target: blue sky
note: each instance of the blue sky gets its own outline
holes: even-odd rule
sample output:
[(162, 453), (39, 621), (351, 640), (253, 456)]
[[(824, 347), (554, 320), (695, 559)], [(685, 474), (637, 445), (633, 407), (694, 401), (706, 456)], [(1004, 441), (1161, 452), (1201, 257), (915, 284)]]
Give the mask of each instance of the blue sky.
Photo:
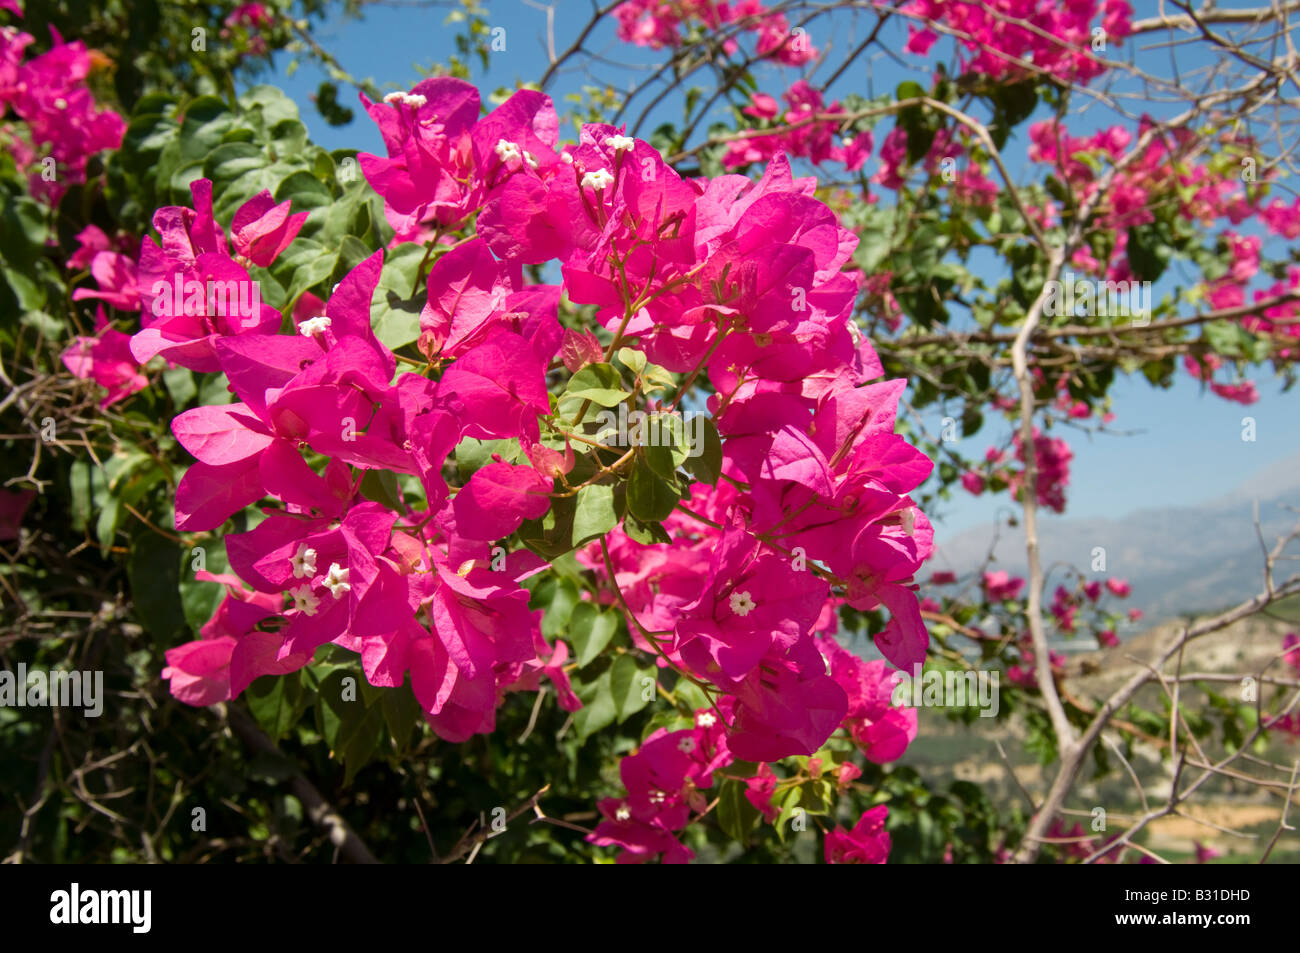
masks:
[[(1131, 435), (1089, 435), (1073, 430), (1059, 431), (1074, 448), (1067, 516), (1117, 516), (1143, 507), (1197, 503), (1223, 495), (1265, 467), (1295, 454), (1300, 447), (1300, 418), (1295, 413), (1295, 395), (1282, 395), (1280, 383), (1262, 368), (1253, 373), (1262, 399), (1249, 408), (1201, 392), (1201, 385), (1180, 372), (1171, 390), (1155, 390), (1141, 376), (1118, 379), (1112, 389), (1115, 429)], [(410, 87), (422, 77), (416, 66), (445, 60), (454, 50), (455, 25), (445, 25), (447, 9), (371, 6), (360, 21), (333, 19), (314, 27), (313, 34), (354, 76), (374, 78), (382, 90)], [(538, 80), (546, 67), (545, 14), (517, 0), (499, 0), (486, 6), (489, 25), (505, 27), (506, 53), (496, 54), (486, 75), (474, 59), (472, 78), (488, 96), (497, 87), (513, 88), (519, 80)], [(314, 140), (325, 147), (381, 152), (381, 141), (349, 88), (340, 88), (340, 100), (356, 110), (357, 118), (347, 127), (331, 128), (319, 117), (309, 98), (327, 74), (308, 61), (288, 76), (289, 55), (279, 54), (274, 72), (258, 79), (284, 88), (298, 103)], [(832, 95), (883, 93), (909, 78), (926, 84), (929, 71), (878, 53), (866, 67), (850, 69), (832, 88)], [(637, 64), (659, 63), (663, 55), (620, 44), (609, 25), (596, 31), (587, 47), (614, 57), (619, 65), (595, 68), (620, 89), (638, 80)], [(990, 521), (1007, 496), (975, 498), (958, 489), (939, 527), (944, 536)], [(809, 26), (812, 40), (820, 49), (829, 41), (841, 51), (853, 47), (872, 20), (841, 20), (833, 32), (824, 23)], [(574, 0), (557, 0), (556, 46), (563, 51), (585, 23), (591, 4)], [(980, 457), (987, 445), (1003, 443), (1010, 429), (992, 414), (979, 435), (956, 446), (965, 456)], [(775, 95), (798, 76), (797, 71), (764, 66), (757, 73), (761, 88)], [(558, 101), (589, 80), (580, 73), (562, 75), (548, 90)], [(679, 101), (669, 99), (642, 131), (646, 135), (658, 120), (680, 118)], [(1096, 111), (1071, 129), (1076, 134), (1088, 133), (1103, 117)], [(905, 38), (901, 27), (887, 28), (883, 38), (897, 51)], [(1242, 441), (1242, 418), (1256, 419), (1256, 441)], [(1013, 177), (1019, 170), (1016, 146), (1006, 150)], [(926, 426), (938, 431), (938, 414), (929, 416)]]

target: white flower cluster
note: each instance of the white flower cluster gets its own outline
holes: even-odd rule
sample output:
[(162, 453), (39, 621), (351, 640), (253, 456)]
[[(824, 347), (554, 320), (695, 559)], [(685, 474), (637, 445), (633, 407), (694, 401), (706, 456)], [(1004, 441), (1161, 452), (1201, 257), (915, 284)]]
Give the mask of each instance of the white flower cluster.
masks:
[(387, 93), (384, 97), (384, 102), (391, 105), (398, 103), (419, 108), (427, 103), (427, 98), (423, 95), (399, 91)]
[(332, 323), (328, 316), (316, 316), (303, 321), (299, 324), (298, 328), (299, 332), (302, 336), (309, 337), (322, 332), (330, 328)]

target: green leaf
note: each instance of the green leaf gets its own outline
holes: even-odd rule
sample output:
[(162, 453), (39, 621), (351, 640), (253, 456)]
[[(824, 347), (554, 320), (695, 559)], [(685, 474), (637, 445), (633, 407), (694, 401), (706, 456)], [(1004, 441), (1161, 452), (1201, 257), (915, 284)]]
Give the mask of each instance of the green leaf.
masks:
[(371, 760), (381, 740), (383, 724), (383, 717), (378, 707), (363, 709), (363, 715), (353, 724), (344, 723), (340, 728), (336, 749), (345, 768), (344, 785), (350, 785), (357, 772)]
[(800, 807), (803, 793), (800, 787), (794, 787), (785, 792), (784, 796), (779, 796), (781, 805), (779, 814), (774, 824), (781, 842), (784, 843), (789, 833), (799, 833), (791, 831), (791, 821), (795, 814), (795, 810)]
[[(345, 766), (345, 784), (350, 783), (353, 776), (371, 757), (380, 740), (383, 721), (382, 706), (367, 704), (365, 692), (362, 687), (365, 683), (364, 675), (351, 666), (332, 667), (317, 689), (322, 735)], [(318, 670), (324, 667), (318, 664), (312, 667)]]
[(743, 781), (728, 779), (723, 782), (720, 788), (718, 805), (716, 810), (719, 824), (724, 833), (741, 844), (747, 844), (760, 814), (745, 796), (747, 788)]
[(629, 397), (631, 392), (624, 389), (622, 379), (618, 372), (610, 363), (588, 364), (573, 375), (568, 385), (565, 396), (591, 402), (603, 407), (614, 407)]
[(183, 166), (202, 159), (222, 144), (224, 136), (231, 126), (234, 118), (223, 100), (216, 96), (201, 96), (188, 102), (180, 131), (180, 156)]
[(1031, 115), (1038, 105), (1038, 95), (1034, 81), (1028, 80), (1017, 83), (997, 86), (992, 96), (994, 104), (994, 121), (990, 127), (990, 135), (999, 151), (1003, 148), (1012, 129)]
[[(623, 722), (629, 717), (644, 708), (654, 698), (653, 685), (655, 678), (652, 670), (639, 668), (634, 657), (626, 654), (618, 656), (610, 670), (610, 689), (619, 724)], [(651, 683), (647, 687), (646, 678)]]
[(402, 514), (406, 512), (402, 496), (402, 492), (395, 474), (387, 470), (368, 470), (363, 477), (360, 486), (360, 493), (366, 499), (380, 503), (392, 511)]
[(311, 173), (304, 170), (295, 172), (281, 182), (274, 197), (278, 204), (288, 199), (292, 202), (291, 211), (295, 213), (331, 205), (335, 200), (328, 186)]
[(197, 394), (197, 389), (193, 372), (183, 367), (175, 367), (163, 372), (164, 383), (173, 402), (178, 410), (186, 406)]
[(618, 521), (614, 505), (614, 492), (612, 486), (593, 484), (579, 490), (576, 496), (576, 506), (573, 524), (572, 542), (575, 547), (606, 534), (616, 526)]
[(92, 509), (93, 492), (96, 479), (101, 485), (103, 481), (102, 472), (97, 468), (92, 468), (86, 460), (76, 460), (71, 465), (69, 471), (69, 489), (72, 501), (73, 528), (84, 531), (87, 527)]
[(574, 497), (564, 497), (553, 501), (551, 508), (541, 519), (525, 521), (517, 532), (521, 542), (531, 550), (546, 559), (552, 560), (573, 550), (572, 536), (575, 511)]
[[(195, 580), (193, 550), (181, 553), (182, 566), (179, 585), (180, 595), (185, 617), (191, 629), (196, 632), (213, 617), (226, 593), (226, 587), (219, 583)], [(224, 545), (210, 540), (201, 545), (204, 557), (203, 566), (207, 571), (216, 574), (227, 572), (229, 568)]]
[(300, 671), (281, 676), (263, 676), (255, 680), (245, 692), (245, 697), (255, 719), (274, 741), (282, 737), (296, 724), (304, 705)]
[(482, 440), (475, 438), (465, 438), (458, 443), (454, 450), (457, 475), (462, 482), (466, 481), (478, 470), (490, 463), (494, 454), (500, 455), (504, 463), (519, 463), (524, 457), (519, 441), (513, 438), (498, 440)]
[(252, 88), (239, 97), (239, 104), (246, 111), (256, 111), (260, 113), (263, 120), (269, 129), (280, 122), (287, 119), (299, 120), (299, 112), (295, 102), (276, 86), (264, 84)]
[(574, 608), (580, 601), (577, 587), (571, 580), (548, 574), (541, 577), (532, 577), (537, 580), (533, 593), (534, 600), (529, 604), (534, 608), (540, 607), (544, 609), (541, 623), (541, 630), (544, 637), (551, 641), (564, 636)]
[(670, 485), (655, 474), (645, 457), (639, 457), (636, 461), (628, 484), (627, 495), (629, 511), (640, 520), (647, 523), (661, 521), (671, 514), (677, 503), (679, 498)]
[(406, 243), (394, 251), (385, 262), (371, 310), (372, 324), (379, 340), (392, 350), (418, 340), (420, 333), (420, 314), (426, 302), (426, 296), (420, 288), (412, 295), (416, 272), (425, 254), (424, 247), (414, 243)]
[(722, 448), (720, 438), (715, 424), (711, 417), (702, 414), (694, 417), (690, 423), (691, 444), (688, 455), (684, 463), (684, 467), (696, 481), (714, 486), (720, 477), (722, 465)]
[(1165, 240), (1163, 236), (1164, 230), (1159, 222), (1131, 227), (1128, 231), (1128, 241), (1126, 253), (1136, 280), (1155, 281), (1159, 279), (1165, 270), (1175, 250)]
[(639, 376), (645, 369), (647, 362), (645, 354), (638, 350), (632, 348), (624, 347), (616, 351), (616, 355), (623, 364), (634, 374)]
[(572, 645), (576, 656), (576, 663), (579, 669), (583, 668), (597, 657), (608, 644), (617, 629), (619, 620), (615, 613), (597, 608), (593, 603), (584, 601), (577, 604), (571, 614), (565, 635)]
[(180, 573), (181, 553), (179, 545), (146, 529), (133, 540), (127, 569), (132, 595), (135, 616), (160, 646), (171, 647), (179, 634), (186, 630), (186, 618), (180, 595)]
[(408, 681), (401, 687), (384, 690), (380, 704), (381, 711), (395, 749), (399, 755), (403, 755), (409, 751), (412, 734), (422, 717), (422, 712), (410, 686)]
[(574, 727), (581, 742), (595, 732), (611, 724), (618, 715), (611, 692), (610, 685), (611, 670), (606, 669), (596, 681), (576, 690), (577, 694), (584, 706), (574, 714)]
[(627, 536), (637, 542), (649, 545), (661, 543), (668, 544), (672, 543), (672, 538), (659, 522), (644, 523), (631, 514), (624, 519), (623, 530)]

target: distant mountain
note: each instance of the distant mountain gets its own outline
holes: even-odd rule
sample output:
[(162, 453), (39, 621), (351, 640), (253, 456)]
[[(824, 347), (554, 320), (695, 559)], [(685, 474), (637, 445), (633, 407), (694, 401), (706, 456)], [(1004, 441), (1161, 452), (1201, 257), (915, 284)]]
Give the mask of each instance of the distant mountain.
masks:
[[(1076, 518), (1046, 514), (1040, 517), (1040, 543), (1044, 568), (1060, 563), (1049, 579), (1049, 593), (1061, 579), (1064, 564), (1089, 573), (1095, 547), (1105, 548), (1106, 571), (1095, 575), (1127, 578), (1134, 589), (1125, 606), (1140, 608), (1146, 615), (1145, 623), (1154, 623), (1188, 612), (1212, 610), (1243, 600), (1263, 589), (1263, 550), (1253, 522), (1256, 503), (1263, 540), (1269, 548), (1300, 519), (1300, 458), (1299, 454), (1264, 469), (1225, 496), (1194, 506), (1140, 509), (1119, 518)], [(993, 525), (944, 538), (941, 527), (936, 527), (937, 552), (931, 567), (966, 573), (978, 568), (988, 552)], [(1002, 527), (994, 552), (992, 568), (1023, 575), (1026, 570), (1023, 527)], [(1278, 566), (1278, 579), (1300, 570), (1300, 562), (1290, 561)], [(1294, 542), (1287, 552), (1300, 556), (1300, 544)]]

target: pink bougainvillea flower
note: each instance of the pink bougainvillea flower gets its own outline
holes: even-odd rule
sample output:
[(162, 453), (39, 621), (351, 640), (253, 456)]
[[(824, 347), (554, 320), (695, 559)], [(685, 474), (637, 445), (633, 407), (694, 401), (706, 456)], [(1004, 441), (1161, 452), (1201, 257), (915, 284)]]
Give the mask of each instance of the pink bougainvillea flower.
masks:
[(549, 510), (552, 481), (544, 477), (531, 467), (511, 465), (497, 460), (475, 472), (456, 496), (453, 505), (457, 532), (469, 539), (496, 540), (513, 533), (525, 519), (537, 519)]
[(99, 286), (99, 291), (80, 288), (73, 291), (72, 300), (99, 299), (121, 311), (140, 311), (139, 290), (136, 283), (136, 262), (126, 255), (107, 250), (96, 252), (92, 259), (90, 269)]
[(211, 705), (230, 698), (230, 657), (238, 640), (231, 636), (193, 641), (165, 652), (167, 665), (162, 672), (162, 678), (168, 681), (171, 694), (184, 703), (195, 706)]
[(453, 395), (463, 403), (466, 423), (464, 435), (481, 439), (525, 437), (535, 443), (540, 437), (538, 415), (550, 413), (550, 403), (545, 381), (545, 362), (537, 356), (524, 338), (510, 330), (499, 328), (493, 330), (478, 346), (455, 362), (444, 374), (439, 385), (439, 393), (445, 396)]
[(824, 663), (809, 639), (786, 657), (765, 657), (734, 691), (736, 702), (736, 715), (728, 741), (729, 750), (738, 758), (750, 761), (775, 761), (785, 757), (814, 754), (844, 719), (847, 709), (847, 698), (842, 688), (824, 672)]
[(736, 522), (718, 539), (709, 571), (698, 600), (683, 608), (677, 628), (678, 649), (696, 671), (736, 679), (744, 677), (773, 646), (788, 648), (813, 628), (828, 593), (828, 584), (812, 573), (792, 569), (790, 561), (772, 553), (763, 553), (758, 541)]
[(695, 857), (694, 852), (680, 843), (675, 836), (661, 825), (633, 819), (626, 804), (616, 797), (600, 800), (598, 807), (604, 819), (586, 839), (595, 846), (618, 847), (620, 851), (616, 858), (618, 863), (643, 863), (660, 856), (665, 864), (686, 864)]
[(222, 370), (214, 348), (219, 339), (252, 333), (273, 333), (282, 321), (278, 310), (262, 301), (259, 284), (230, 255), (225, 235), (213, 214), (211, 181), (199, 178), (190, 184), (195, 209), (169, 207), (158, 210), (152, 219), (162, 245), (145, 238), (141, 245), (136, 277), (143, 313), (141, 330), (132, 338), (131, 351), (142, 364), (160, 353), (170, 362), (207, 374)]
[(986, 595), (990, 601), (1014, 600), (1019, 594), (1024, 584), (1024, 579), (1016, 577), (1010, 577), (1006, 571), (984, 572), (982, 583)]
[(1201, 864), (1207, 863), (1211, 860), (1223, 856), (1222, 852), (1214, 848), (1208, 847), (1198, 841), (1194, 843), (1196, 863)]
[(0, 489), (0, 540), (11, 540), (19, 538), (19, 530), (24, 516), (29, 505), (36, 495), (36, 490), (13, 491)]
[(237, 210), (231, 223), (231, 242), (236, 253), (258, 267), (267, 268), (295, 238), (308, 216), (307, 211), (290, 215), (291, 201), (276, 204), (269, 190), (263, 190), (245, 203)]
[(130, 349), (131, 336), (110, 327), (101, 306), (96, 312), (96, 337), (78, 337), (61, 355), (62, 362), (75, 377), (93, 380), (109, 392), (100, 403), (100, 408), (105, 408), (147, 387), (148, 379), (141, 371)]
[(479, 116), (479, 92), (472, 84), (448, 76), (423, 80), (408, 93), (392, 93), (381, 103), (373, 103), (363, 92), (359, 97), (369, 117), (377, 123), (387, 151), (387, 159), (361, 152), (357, 158), (368, 182), (399, 218), (399, 224), (409, 228), (430, 219), (445, 225), (455, 225), (480, 203), (482, 184), (465, 184), (473, 175), (473, 153), (468, 134)]
[(824, 850), (825, 861), (829, 864), (858, 863), (882, 864), (886, 862), (890, 848), (890, 835), (883, 829), (889, 812), (886, 805), (879, 805), (864, 812), (858, 822), (851, 831), (844, 831), (841, 827), (829, 832), (825, 835)]
[(883, 661), (866, 662), (844, 649), (832, 637), (822, 636), (817, 641), (820, 650), (829, 663), (831, 676), (845, 692), (849, 702), (845, 722), (853, 738), (869, 761), (880, 764), (898, 759), (916, 736), (919, 727), (915, 708), (895, 707), (892, 702), (897, 673), (890, 670)]
[(769, 766), (765, 763), (760, 765), (757, 773), (745, 780), (745, 797), (763, 816), (768, 823), (774, 823), (780, 814), (780, 810), (772, 801), (778, 779)]
[(1290, 632), (1284, 637), (1283, 644), (1285, 651), (1283, 658), (1286, 663), (1298, 672), (1300, 672), (1300, 635), (1294, 632)]

